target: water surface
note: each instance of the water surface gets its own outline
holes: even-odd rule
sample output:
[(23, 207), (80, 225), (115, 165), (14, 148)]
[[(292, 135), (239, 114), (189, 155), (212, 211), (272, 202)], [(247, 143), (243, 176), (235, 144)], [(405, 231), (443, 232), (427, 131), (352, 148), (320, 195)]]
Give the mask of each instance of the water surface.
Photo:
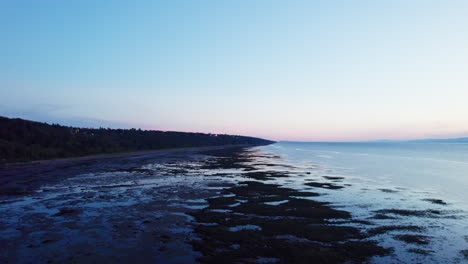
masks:
[[(424, 142), (366, 143), (313, 143), (282, 142), (259, 148), (263, 151), (280, 155), (286, 163), (296, 167), (300, 170), (309, 171), (305, 178), (289, 178), (281, 183), (303, 189), (304, 182), (310, 181), (313, 187), (315, 182), (330, 182), (329, 186), (322, 188), (322, 196), (313, 198), (317, 200), (332, 201), (336, 206), (352, 212), (354, 217), (361, 219), (371, 219), (375, 226), (365, 228), (372, 229), (376, 227), (409, 226), (419, 226), (419, 230), (401, 228), (376, 234), (375, 238), (383, 245), (394, 249), (394, 254), (389, 257), (379, 257), (372, 260), (377, 263), (410, 263), (416, 261), (428, 263), (465, 263), (468, 246), (468, 194), (468, 143), (428, 143)], [(331, 188), (339, 184), (340, 188)]]

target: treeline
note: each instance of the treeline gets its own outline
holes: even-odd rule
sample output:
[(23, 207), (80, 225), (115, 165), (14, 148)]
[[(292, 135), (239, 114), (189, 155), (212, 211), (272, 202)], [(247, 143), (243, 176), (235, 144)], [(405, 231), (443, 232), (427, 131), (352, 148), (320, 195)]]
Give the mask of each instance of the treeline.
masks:
[(127, 152), (173, 148), (249, 144), (261, 145), (273, 143), (272, 141), (251, 137), (213, 134), (157, 131), (134, 129), (117, 129), (101, 128), (97, 129), (69, 127), (56, 124), (49, 124), (20, 119), (13, 119), (0, 116), (0, 163), (11, 162), (84, 156), (97, 154)]

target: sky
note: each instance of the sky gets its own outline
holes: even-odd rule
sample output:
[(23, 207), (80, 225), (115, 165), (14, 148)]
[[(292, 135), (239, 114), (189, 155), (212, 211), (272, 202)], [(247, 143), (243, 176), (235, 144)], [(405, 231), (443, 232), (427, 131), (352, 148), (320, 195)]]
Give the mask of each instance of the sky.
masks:
[(372, 1), (348, 0), (306, 1), (244, 0), (229, 1), (213, 0), (185, 1), (53, 0), (0, 0), (0, 115), (67, 125), (91, 127), (113, 127), (205, 132), (250, 135), (276, 140), (319, 141), (352, 141), (386, 139), (445, 138), (468, 136), (468, 1), (395, 0)]

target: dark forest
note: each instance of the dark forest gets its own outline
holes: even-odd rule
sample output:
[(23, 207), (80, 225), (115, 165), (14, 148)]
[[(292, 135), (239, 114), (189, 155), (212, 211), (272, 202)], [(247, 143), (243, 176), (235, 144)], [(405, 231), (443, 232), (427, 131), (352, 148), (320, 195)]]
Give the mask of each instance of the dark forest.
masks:
[(0, 163), (62, 158), (101, 154), (116, 153), (176, 148), (210, 146), (233, 145), (247, 144), (252, 145), (262, 145), (272, 143), (272, 141), (251, 137), (231, 135), (159, 131), (135, 129), (85, 128), (70, 127), (57, 124), (49, 124), (14, 118), (0, 117)]

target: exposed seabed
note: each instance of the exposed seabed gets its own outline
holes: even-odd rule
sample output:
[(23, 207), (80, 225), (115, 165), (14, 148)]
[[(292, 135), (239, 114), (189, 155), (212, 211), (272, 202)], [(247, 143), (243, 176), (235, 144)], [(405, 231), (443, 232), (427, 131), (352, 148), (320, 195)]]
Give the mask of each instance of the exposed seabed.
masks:
[[(327, 201), (327, 195), (320, 191), (345, 191), (348, 186), (340, 176), (324, 176), (318, 179), (308, 177), (314, 168), (298, 168), (284, 163), (282, 157), (250, 148), (216, 148), (193, 151), (180, 151), (150, 155), (81, 162), (64, 166), (31, 167), (1, 172), (11, 178), (0, 189), (0, 210), (2, 214), (0, 221), (0, 263), (206, 263), (358, 263), (382, 259), (396, 252), (391, 246), (383, 245), (376, 238), (384, 234), (411, 245), (412, 254), (424, 256), (434, 254), (424, 247), (432, 240), (423, 226), (413, 225), (377, 224), (377, 222), (408, 217), (418, 217), (426, 219), (455, 216), (443, 210), (405, 210), (398, 208), (384, 208), (372, 212), (373, 217), (362, 218)], [(429, 198), (426, 203), (444, 206), (444, 201)], [(466, 252), (460, 252), (460, 262), (468, 257)], [(383, 194), (396, 190), (382, 189)]]

